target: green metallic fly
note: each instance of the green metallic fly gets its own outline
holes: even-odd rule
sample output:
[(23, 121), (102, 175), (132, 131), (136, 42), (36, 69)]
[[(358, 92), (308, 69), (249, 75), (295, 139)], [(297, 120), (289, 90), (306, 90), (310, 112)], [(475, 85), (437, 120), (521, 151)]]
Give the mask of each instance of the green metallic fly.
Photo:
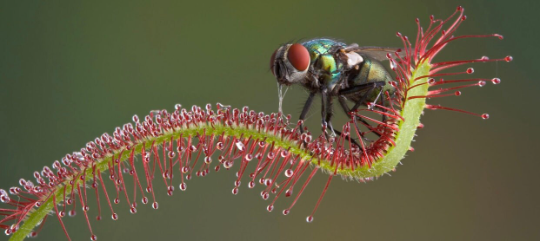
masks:
[[(347, 45), (344, 43), (329, 39), (314, 39), (301, 43), (281, 45), (272, 55), (270, 65), (273, 74), (276, 78), (281, 92), (281, 85), (288, 86), (294, 84), (300, 84), (310, 92), (298, 120), (304, 120), (317, 93), (321, 94), (322, 104), (322, 119), (323, 129), (329, 128), (333, 133), (342, 134), (331, 126), (333, 98), (337, 97), (342, 108), (349, 117), (361, 106), (366, 106), (370, 103), (376, 103), (385, 106), (389, 105), (385, 97), (381, 98), (381, 94), (386, 92), (390, 95), (394, 95), (395, 89), (391, 83), (394, 79), (380, 61), (387, 60), (387, 54), (400, 53), (399, 49), (395, 48), (373, 47), (360, 47), (356, 44)], [(354, 104), (352, 108), (349, 107), (348, 100)], [(369, 125), (365, 120), (357, 119), (365, 124)], [(280, 92), (280, 112), (282, 98)], [(303, 132), (302, 125), (300, 129)], [(383, 114), (383, 122), (385, 117)]]

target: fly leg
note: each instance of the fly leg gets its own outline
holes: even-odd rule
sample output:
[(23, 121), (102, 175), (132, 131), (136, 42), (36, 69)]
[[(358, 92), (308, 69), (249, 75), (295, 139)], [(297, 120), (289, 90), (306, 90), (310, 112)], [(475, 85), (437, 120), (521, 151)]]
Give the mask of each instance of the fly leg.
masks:
[[(306, 101), (303, 108), (299, 118), (299, 120), (304, 121), (307, 114), (310, 108), (314, 98), (316, 92), (311, 92)], [(301, 135), (304, 131), (303, 123), (301, 123), (299, 127), (300, 127), (300, 133)], [(307, 146), (307, 143), (304, 142), (304, 145)]]
[(360, 94), (361, 92), (366, 91), (366, 92), (359, 101), (357, 101), (351, 110), (353, 112), (357, 110), (360, 106), (364, 104), (364, 103), (371, 94), (377, 87), (381, 87), (385, 85), (387, 83), (383, 81), (376, 81), (378, 82), (373, 82), (351, 87), (339, 93), (342, 94), (347, 94), (356, 93)]
[[(382, 106), (386, 107), (386, 96), (383, 96), (380, 101)], [(389, 118), (385, 115), (382, 115), (382, 122), (385, 123), (387, 122), (387, 118)], [(385, 114), (387, 111), (386, 109), (380, 108)], [(382, 94), (383, 90), (382, 92), (382, 88), (381, 86), (381, 91), (380, 91)]]
[[(323, 105), (322, 112), (322, 116), (326, 118), (324, 120), (322, 125), (326, 125), (330, 130), (333, 135), (336, 136), (336, 134), (340, 136), (342, 135), (342, 132), (334, 129), (333, 124), (332, 126), (331, 120), (333, 116), (333, 110), (332, 105), (333, 101), (332, 97), (331, 97), (327, 95), (323, 95), (322, 100)], [(358, 146), (358, 148), (361, 148), (359, 144), (353, 139), (350, 139), (354, 145)], [(329, 137), (329, 136), (325, 130), (325, 135), (328, 141)], [(325, 93), (324, 90), (323, 93)]]
[(329, 122), (332, 116), (332, 109), (331, 111), (332, 103), (332, 98), (330, 97), (326, 88), (323, 88), (321, 92), (321, 99), (322, 101), (321, 106), (322, 124), (324, 133), (327, 140), (329, 139), (329, 136), (325, 129), (325, 127), (330, 128), (330, 129), (335, 136), (334, 128), (333, 130), (333, 128), (330, 122)]
[[(306, 101), (303, 108), (299, 118), (299, 120), (304, 121), (307, 114), (310, 108), (313, 101), (314, 97), (316, 93), (315, 92), (311, 92)], [(303, 124), (304, 123), (300, 124), (300, 131), (301, 135), (304, 131)]]
[[(379, 103), (379, 97), (380, 99), (380, 103), (382, 106), (386, 106), (385, 97), (382, 97), (381, 99), (381, 95), (383, 95), (383, 86), (378, 86), (379, 92), (379, 93), (373, 102), (375, 105), (378, 101)], [(382, 117), (382, 122), (385, 123), (386, 123), (387, 119), (387, 116), (383, 114)], [(387, 111), (386, 109), (382, 108), (376, 108), (378, 109), (382, 110), (381, 111), (386, 113)], [(367, 108), (372, 110), (377, 107), (376, 106), (372, 106)]]
[[(346, 102), (346, 98), (342, 95), (340, 95), (339, 98), (340, 104), (344, 112), (346, 113), (349, 118), (353, 118), (354, 116), (352, 114), (353, 111), (349, 108)], [(357, 121), (361, 122), (367, 125), (371, 125), (365, 121), (366, 120), (361, 119), (357, 119)]]
[[(326, 112), (325, 122), (327, 126), (332, 132), (332, 133), (335, 137), (336, 133), (338, 135), (342, 135), (342, 132), (335, 129), (334, 128), (331, 122), (331, 120), (333, 116), (333, 107), (332, 109), (333, 99), (330, 97), (328, 97), (326, 102), (326, 106), (327, 114)], [(328, 139), (328, 136), (327, 137)]]
[[(341, 94), (338, 98), (339, 101), (342, 108), (349, 118), (352, 118), (351, 112), (346, 102), (346, 98), (342, 95)], [(360, 145), (358, 144), (356, 140), (351, 137), (350, 140), (353, 144), (355, 144), (358, 148), (362, 149)], [(353, 122), (357, 130), (359, 129), (356, 122), (357, 121)], [(360, 119), (359, 120), (357, 119), (359, 121), (365, 122), (364, 120)], [(367, 139), (362, 136), (362, 138), (366, 140)], [(340, 135), (342, 134), (340, 133), (339, 133)], [(346, 139), (349, 140), (349, 138)], [(349, 135), (350, 137), (350, 134)]]
[[(361, 105), (364, 105), (364, 103), (374, 90), (378, 87), (382, 88), (386, 83), (383, 81), (379, 81), (375, 82), (372, 82), (355, 86), (341, 91), (340, 92), (339, 100), (342, 108), (346, 113), (349, 118), (357, 118), (351, 114), (356, 111)], [(363, 93), (362, 97), (356, 102), (352, 109), (349, 109), (348, 104), (347, 106), (345, 95), (356, 94), (361, 94)], [(358, 118), (357, 121), (361, 122), (369, 128), (371, 125), (366, 121), (361, 118)], [(363, 139), (368, 140), (360, 133)], [(380, 134), (373, 132), (378, 136), (380, 137)]]
[[(350, 114), (349, 108), (346, 103), (346, 100), (344, 96), (339, 96), (338, 99), (342, 108), (347, 114), (350, 118)], [(351, 137), (351, 138), (346, 138), (346, 140), (349, 140), (355, 145), (359, 148), (361, 149), (361, 147), (356, 141), (356, 140)], [(334, 131), (334, 132), (341, 136), (342, 134), (342, 132), (335, 130)], [(332, 115), (328, 116), (327, 114), (327, 121), (329, 124), (331, 116)], [(347, 137), (351, 136), (348, 134), (344, 136)], [(354, 124), (356, 125), (356, 121)], [(358, 127), (357, 128), (358, 130)]]

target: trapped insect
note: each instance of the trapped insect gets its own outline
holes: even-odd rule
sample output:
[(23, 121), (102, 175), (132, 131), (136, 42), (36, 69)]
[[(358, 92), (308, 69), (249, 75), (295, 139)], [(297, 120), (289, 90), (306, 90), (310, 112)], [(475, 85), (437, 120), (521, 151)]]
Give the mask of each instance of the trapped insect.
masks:
[[(330, 128), (331, 132), (340, 135), (340, 131), (334, 129), (331, 123), (333, 99), (337, 97), (341, 107), (348, 117), (361, 106), (366, 106), (370, 103), (376, 103), (382, 106), (388, 106), (385, 93), (390, 96), (394, 94), (395, 88), (392, 84), (393, 78), (381, 62), (387, 59), (387, 54), (400, 52), (398, 48), (375, 47), (361, 47), (356, 44), (347, 44), (330, 39), (313, 39), (302, 43), (286, 44), (281, 46), (273, 53), (270, 63), (270, 67), (281, 89), (282, 85), (288, 86), (294, 84), (300, 84), (309, 91), (309, 96), (305, 103), (300, 115), (299, 120), (304, 120), (310, 108), (316, 94), (320, 94), (322, 98), (321, 112), (323, 129)], [(369, 126), (365, 120), (359, 119), (357, 120)], [(355, 104), (350, 108), (348, 102)]]

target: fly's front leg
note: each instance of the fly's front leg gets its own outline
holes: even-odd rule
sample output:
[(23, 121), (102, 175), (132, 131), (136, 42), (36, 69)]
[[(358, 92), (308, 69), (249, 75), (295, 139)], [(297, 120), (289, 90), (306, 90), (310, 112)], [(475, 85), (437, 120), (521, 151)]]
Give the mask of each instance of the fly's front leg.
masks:
[(322, 128), (326, 138), (329, 139), (328, 133), (326, 132), (326, 128), (330, 127), (333, 133), (333, 128), (328, 123), (326, 120), (328, 117), (329, 114), (331, 119), (331, 109), (328, 113), (328, 108), (332, 106), (328, 106), (329, 102), (329, 97), (330, 99), (328, 92), (326, 88), (323, 88), (321, 91), (321, 101), (322, 99), (321, 108), (321, 113), (322, 119), (321, 117), (323, 129)]
[[(316, 92), (311, 92), (308, 98), (305, 103), (299, 118), (299, 120), (304, 121), (307, 114), (308, 113), (314, 98)], [(301, 123), (300, 126), (300, 133), (302, 134), (304, 131), (303, 123)]]
[(335, 130), (331, 122), (331, 120), (333, 116), (333, 110), (332, 106), (333, 102), (333, 98), (329, 96), (327, 96), (326, 105), (326, 112), (325, 121), (328, 127), (331, 131), (334, 136), (335, 136), (337, 132), (339, 136), (342, 133), (336, 130)]

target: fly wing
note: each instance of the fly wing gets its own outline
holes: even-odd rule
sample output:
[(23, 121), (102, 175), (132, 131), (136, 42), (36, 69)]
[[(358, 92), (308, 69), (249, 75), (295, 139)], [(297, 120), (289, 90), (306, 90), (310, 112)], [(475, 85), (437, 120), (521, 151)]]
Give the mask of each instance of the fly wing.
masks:
[[(364, 54), (370, 57), (379, 61), (383, 61), (388, 60), (386, 56), (387, 56), (388, 53), (392, 54), (393, 57), (394, 55), (398, 49), (398, 48), (383, 47), (371, 46), (361, 46), (363, 47), (358, 47), (353, 51), (360, 53), (360, 54)], [(398, 52), (398, 54), (401, 58), (405, 57), (405, 52), (401, 51), (403, 52)]]

